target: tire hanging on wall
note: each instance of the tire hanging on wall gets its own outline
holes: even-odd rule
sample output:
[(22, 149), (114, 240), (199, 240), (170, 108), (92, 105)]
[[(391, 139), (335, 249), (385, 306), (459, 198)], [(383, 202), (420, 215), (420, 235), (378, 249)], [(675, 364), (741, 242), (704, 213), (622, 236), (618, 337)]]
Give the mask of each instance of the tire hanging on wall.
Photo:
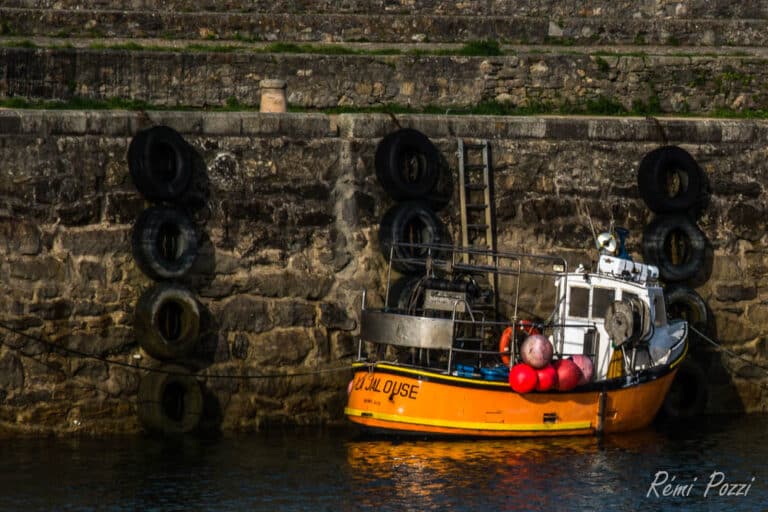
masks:
[(203, 395), (200, 385), (194, 376), (186, 369), (180, 366), (168, 365), (160, 368), (162, 372), (150, 372), (141, 379), (138, 392), (138, 415), (142, 424), (148, 431), (164, 434), (179, 434), (193, 431), (198, 425), (203, 413)]
[(700, 365), (688, 357), (681, 364), (662, 406), (662, 410), (667, 417), (677, 419), (690, 418), (702, 414), (706, 406), (708, 395), (707, 377)]
[(430, 140), (422, 133), (414, 129), (404, 128), (391, 133), (384, 137), (377, 146), (375, 157), (375, 165), (377, 178), (387, 193), (395, 200), (417, 200), (426, 199), (436, 186), (438, 182), (440, 173), (440, 159), (438, 150)]
[(380, 224), (379, 237), (380, 245), (385, 257), (389, 259), (392, 250), (392, 267), (403, 273), (415, 273), (423, 270), (426, 259), (430, 252), (433, 257), (440, 257), (440, 254), (422, 247), (406, 246), (396, 244), (445, 244), (449, 242), (447, 232), (443, 224), (433, 211), (424, 202), (408, 201), (397, 204), (385, 213)]
[[(709, 314), (707, 304), (699, 294), (691, 288), (686, 286), (678, 285), (664, 289), (664, 294), (666, 306), (667, 316), (672, 319), (681, 319), (687, 321), (689, 325), (693, 327), (703, 334), (707, 334), (709, 329)], [(692, 338), (698, 336), (694, 331), (689, 334)]]
[(185, 288), (175, 284), (161, 283), (143, 293), (137, 303), (134, 316), (134, 331), (140, 345), (149, 355), (160, 360), (167, 360), (183, 358), (189, 355), (195, 347), (200, 333), (200, 313), (198, 304), (193, 294)]
[(403, 276), (390, 286), (387, 302), (387, 307), (395, 309), (402, 312), (408, 311), (411, 307), (419, 308), (423, 307), (424, 297), (423, 289), (418, 288), (423, 278), (422, 276)]
[(137, 189), (149, 200), (174, 200), (181, 196), (189, 186), (193, 172), (192, 151), (190, 146), (176, 130), (166, 126), (156, 126), (137, 133), (131, 141), (128, 152), (128, 161), (130, 174)]
[(671, 213), (696, 212), (702, 206), (704, 199), (705, 178), (702, 170), (695, 160), (688, 152), (677, 146), (665, 146), (654, 150), (645, 155), (640, 164), (638, 172), (638, 187), (641, 196), (651, 210), (656, 213)]
[(643, 254), (646, 262), (658, 266), (660, 277), (666, 281), (673, 282), (682, 281), (693, 278), (704, 267), (707, 245), (706, 237), (687, 215), (667, 215), (656, 217), (646, 228), (643, 235)]
[(146, 275), (156, 280), (176, 279), (182, 277), (193, 265), (198, 253), (197, 237), (194, 224), (188, 215), (179, 209), (170, 207), (152, 207), (143, 211), (134, 226), (132, 236), (132, 250), (134, 258), (137, 264)]

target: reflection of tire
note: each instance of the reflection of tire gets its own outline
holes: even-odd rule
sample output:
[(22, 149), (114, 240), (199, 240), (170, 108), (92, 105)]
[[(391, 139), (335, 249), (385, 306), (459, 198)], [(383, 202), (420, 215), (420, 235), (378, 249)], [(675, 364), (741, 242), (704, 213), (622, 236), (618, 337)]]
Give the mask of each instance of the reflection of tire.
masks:
[(638, 186), (640, 194), (650, 209), (657, 213), (671, 213), (693, 211), (703, 202), (704, 177), (703, 172), (695, 160), (688, 152), (676, 146), (665, 146), (650, 152), (641, 161), (638, 172)]
[(182, 367), (178, 366), (164, 366), (161, 371), (170, 373), (152, 372), (144, 376), (140, 383), (138, 393), (138, 414), (141, 422), (147, 430), (158, 433), (169, 434), (185, 433), (194, 430), (198, 425), (202, 416), (203, 408), (203, 397), (201, 388), (195, 377)]
[(150, 277), (157, 280), (170, 279), (182, 277), (192, 266), (197, 256), (197, 237), (194, 225), (188, 215), (178, 209), (166, 207), (153, 207), (142, 212), (134, 227), (132, 237), (132, 249), (134, 258), (142, 271)]
[(706, 374), (696, 362), (690, 359), (686, 359), (681, 364), (663, 404), (662, 409), (669, 418), (689, 418), (702, 414), (705, 409), (708, 395)]
[(156, 126), (137, 133), (130, 144), (128, 152), (128, 161), (130, 174), (136, 187), (148, 200), (172, 200), (177, 198), (188, 188), (192, 175), (192, 152), (190, 147), (178, 132), (166, 126)]
[(413, 273), (423, 269), (427, 256), (439, 257), (434, 248), (425, 248), (423, 244), (435, 245), (448, 243), (447, 233), (443, 224), (433, 211), (425, 203), (414, 201), (407, 201), (396, 205), (386, 212), (381, 221), (379, 235), (380, 245), (384, 254), (388, 259), (392, 251), (392, 267), (403, 273)]
[(646, 262), (658, 266), (661, 278), (667, 281), (682, 281), (694, 277), (700, 270), (704, 264), (707, 244), (706, 238), (696, 225), (685, 215), (657, 216), (646, 228), (643, 235), (643, 253)]
[(409, 128), (405, 128), (389, 134), (382, 139), (377, 147), (375, 158), (376, 175), (385, 191), (395, 200), (408, 200), (425, 199), (437, 184), (440, 172), (439, 152), (429, 139), (419, 131)]
[[(686, 320), (689, 325), (704, 334), (707, 334), (709, 323), (709, 317), (707, 305), (700, 295), (694, 290), (686, 286), (676, 286), (665, 289), (664, 293), (666, 305), (667, 316), (672, 319), (679, 319)], [(692, 332), (691, 337), (697, 336)]]
[(134, 319), (134, 330), (140, 345), (146, 352), (156, 359), (165, 360), (183, 358), (193, 350), (197, 342), (200, 330), (200, 313), (198, 304), (191, 292), (181, 286), (163, 283), (148, 290), (138, 299)]

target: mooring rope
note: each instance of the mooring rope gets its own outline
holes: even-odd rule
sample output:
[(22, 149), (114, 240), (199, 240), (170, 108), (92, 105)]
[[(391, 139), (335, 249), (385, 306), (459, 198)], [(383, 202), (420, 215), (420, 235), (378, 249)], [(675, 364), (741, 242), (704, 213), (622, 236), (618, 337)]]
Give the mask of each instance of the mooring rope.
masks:
[[(192, 375), (199, 378), (214, 379), (249, 380), (272, 379), (309, 376), (328, 373), (348, 371), (352, 368), (348, 363), (343, 366), (325, 368), (320, 368), (298, 372), (250, 375), (242, 374), (215, 374), (184, 372), (148, 366), (137, 363), (127, 363), (96, 354), (92, 354), (53, 343), (40, 337), (31, 335), (4, 323), (0, 322), (0, 328), (28, 339), (45, 345), (51, 351), (60, 351), (86, 359), (98, 360), (107, 364), (136, 370), (180, 376)], [(0, 345), (3, 345), (25, 357), (33, 357), (22, 352), (21, 347), (15, 347), (8, 344), (0, 336)]]
[(693, 326), (689, 324), (689, 329), (697, 334), (705, 341), (716, 348), (717, 350), (726, 354), (734, 358), (736, 358), (753, 366), (762, 370), (768, 374), (768, 367), (757, 363), (724, 347), (697, 329)]

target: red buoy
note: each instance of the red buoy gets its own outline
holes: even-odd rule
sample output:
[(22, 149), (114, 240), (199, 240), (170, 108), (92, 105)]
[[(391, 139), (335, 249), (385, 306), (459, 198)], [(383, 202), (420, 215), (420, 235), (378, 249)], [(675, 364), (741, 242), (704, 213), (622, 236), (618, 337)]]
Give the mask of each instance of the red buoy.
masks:
[(518, 393), (529, 393), (535, 389), (538, 381), (536, 370), (524, 363), (518, 363), (511, 368), (509, 376), (509, 382), (512, 389)]
[(537, 369), (543, 368), (551, 362), (553, 354), (553, 347), (547, 337), (541, 334), (532, 334), (525, 339), (520, 347), (522, 361)]
[(577, 386), (582, 375), (578, 366), (570, 359), (561, 359), (552, 364), (557, 373), (558, 384), (557, 389), (561, 391), (567, 391), (571, 390)]
[(582, 378), (579, 380), (578, 385), (583, 385), (591, 381), (594, 372), (593, 363), (590, 357), (586, 355), (577, 354), (572, 356), (571, 358), (575, 364), (579, 367), (582, 373)]
[(554, 367), (550, 363), (543, 368), (537, 370), (537, 384), (535, 389), (538, 391), (547, 391), (557, 387), (557, 373)]

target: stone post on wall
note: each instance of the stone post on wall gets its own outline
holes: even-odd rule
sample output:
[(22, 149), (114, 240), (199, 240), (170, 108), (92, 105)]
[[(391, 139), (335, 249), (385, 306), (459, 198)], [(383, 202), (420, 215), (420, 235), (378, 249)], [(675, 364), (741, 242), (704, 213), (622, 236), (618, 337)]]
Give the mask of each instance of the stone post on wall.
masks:
[(287, 107), (286, 100), (286, 81), (279, 79), (265, 79), (260, 82), (261, 93), (260, 112), (286, 112)]

